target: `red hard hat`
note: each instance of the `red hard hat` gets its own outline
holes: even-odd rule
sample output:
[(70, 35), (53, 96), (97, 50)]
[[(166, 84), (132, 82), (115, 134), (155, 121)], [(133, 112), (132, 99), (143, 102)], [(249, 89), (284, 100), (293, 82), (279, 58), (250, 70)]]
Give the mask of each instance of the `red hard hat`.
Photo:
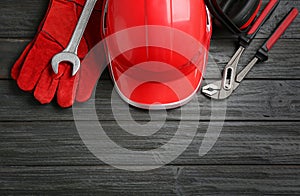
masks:
[(205, 70), (210, 42), (211, 34), (210, 16), (203, 0), (107, 0), (105, 4), (103, 19), (103, 33), (106, 43), (106, 48), (110, 64), (110, 69), (111, 75), (118, 93), (125, 101), (134, 106), (146, 109), (168, 109), (181, 106), (191, 100), (198, 90)]

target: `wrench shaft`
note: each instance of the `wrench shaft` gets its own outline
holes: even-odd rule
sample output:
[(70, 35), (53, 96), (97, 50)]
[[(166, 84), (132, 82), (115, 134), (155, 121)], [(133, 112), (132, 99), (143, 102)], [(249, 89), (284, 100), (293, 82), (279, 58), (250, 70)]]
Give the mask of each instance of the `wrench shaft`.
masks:
[(97, 1), (98, 0), (87, 0), (80, 17), (78, 21), (77, 25), (74, 31), (71, 39), (69, 43), (69, 44), (64, 51), (72, 53), (77, 54), (78, 47), (82, 38), (87, 25), (90, 17), (92, 13), (94, 7)]
[(53, 57), (51, 62), (53, 71), (57, 74), (58, 74), (59, 70), (59, 64), (64, 61), (64, 62), (68, 62), (72, 64), (73, 66), (73, 70), (72, 74), (73, 76), (77, 73), (80, 68), (80, 60), (77, 54), (78, 47), (82, 38), (87, 25), (97, 0), (87, 0), (82, 12), (75, 29), (68, 45), (62, 52), (57, 54)]

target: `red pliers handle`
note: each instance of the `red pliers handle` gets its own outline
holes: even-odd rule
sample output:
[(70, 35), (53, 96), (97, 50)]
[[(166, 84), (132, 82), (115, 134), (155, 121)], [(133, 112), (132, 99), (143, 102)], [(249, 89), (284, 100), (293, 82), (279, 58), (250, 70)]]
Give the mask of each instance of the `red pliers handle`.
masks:
[(268, 53), (272, 48), (281, 36), (286, 30), (298, 15), (299, 13), (298, 9), (296, 8), (292, 8), (285, 18), (284, 17), (278, 26), (274, 31), (272, 34), (259, 50), (257, 51), (256, 56), (260, 61), (264, 61), (268, 60)]
[(252, 26), (249, 31), (243, 34), (239, 37), (240, 43), (240, 45), (244, 47), (245, 48), (247, 48), (255, 37), (264, 23), (268, 20), (277, 7), (280, 1), (281, 0), (270, 0), (269, 2), (262, 12), (256, 20)]

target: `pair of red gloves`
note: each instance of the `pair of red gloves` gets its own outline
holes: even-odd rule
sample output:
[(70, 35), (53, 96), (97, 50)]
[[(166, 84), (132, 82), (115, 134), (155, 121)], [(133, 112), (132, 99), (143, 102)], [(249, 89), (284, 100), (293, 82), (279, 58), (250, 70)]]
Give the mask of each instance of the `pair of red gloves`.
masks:
[[(69, 107), (73, 105), (74, 101), (83, 102), (89, 99), (93, 91), (99, 76), (91, 72), (88, 65), (82, 65), (76, 76), (72, 76), (72, 65), (65, 63), (61, 63), (59, 67), (59, 73), (55, 74), (52, 69), (51, 62), (54, 55), (61, 52), (68, 44), (79, 19), (86, 0), (50, 0), (48, 10), (44, 19), (42, 22), (34, 39), (30, 42), (14, 65), (11, 72), (12, 78), (16, 80), (19, 87), (25, 91), (33, 92), (34, 96), (40, 103), (45, 104), (50, 103), (56, 95), (58, 104), (62, 107)], [(88, 24), (78, 50), (79, 59), (83, 59), (91, 48), (101, 41), (101, 36), (100, 29), (102, 4), (103, 0), (98, 0)]]

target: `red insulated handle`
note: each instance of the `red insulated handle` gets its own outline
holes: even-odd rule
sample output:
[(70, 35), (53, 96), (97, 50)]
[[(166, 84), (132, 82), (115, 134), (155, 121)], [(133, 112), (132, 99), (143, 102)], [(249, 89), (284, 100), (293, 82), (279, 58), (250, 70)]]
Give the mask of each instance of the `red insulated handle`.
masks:
[(292, 8), (291, 10), (278, 25), (274, 32), (272, 34), (267, 41), (263, 44), (261, 48), (257, 51), (256, 56), (260, 61), (266, 61), (268, 58), (268, 53), (281, 36), (296, 18), (299, 12), (298, 11), (296, 8)]
[(295, 19), (298, 15), (299, 13), (298, 9), (294, 8), (289, 12), (289, 13), (283, 20), (276, 29), (274, 33), (272, 35), (267, 41), (265, 47), (266, 45), (267, 50), (271, 50), (271, 49), (281, 36), (287, 29)]
[(251, 28), (247, 33), (247, 34), (251, 40), (255, 37), (257, 33), (260, 29), (263, 24), (265, 23), (276, 8), (279, 3), (279, 0), (270, 0), (269, 2), (263, 11), (255, 22), (254, 24)]

